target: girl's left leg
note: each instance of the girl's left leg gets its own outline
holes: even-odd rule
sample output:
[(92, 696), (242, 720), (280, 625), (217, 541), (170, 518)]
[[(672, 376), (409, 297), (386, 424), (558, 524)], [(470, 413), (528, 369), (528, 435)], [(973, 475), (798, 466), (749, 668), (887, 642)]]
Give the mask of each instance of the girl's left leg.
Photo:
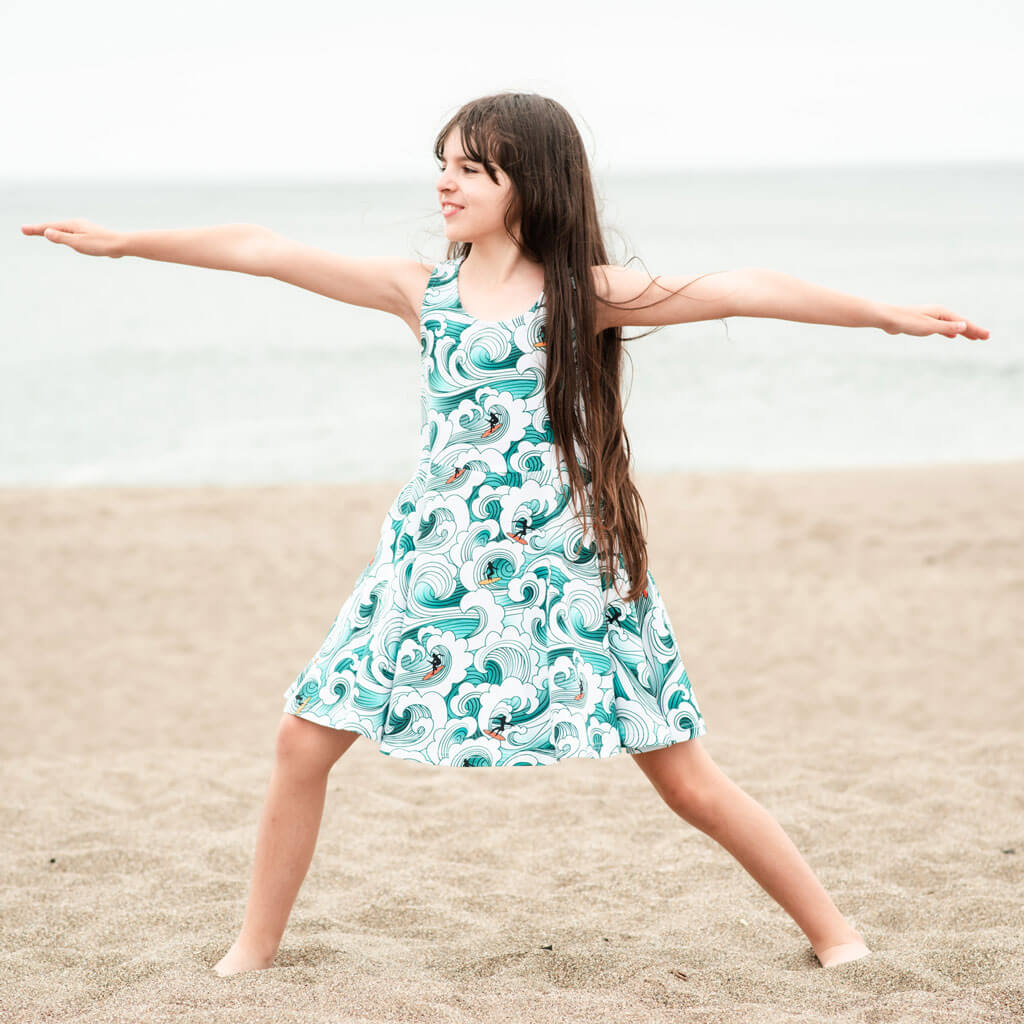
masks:
[(870, 953), (861, 936), (843, 917), (780, 824), (764, 808), (729, 779), (713, 761), (697, 737), (667, 747), (631, 755), (671, 809), (727, 849), (770, 896), (791, 916), (808, 938), (823, 968), (858, 958)]

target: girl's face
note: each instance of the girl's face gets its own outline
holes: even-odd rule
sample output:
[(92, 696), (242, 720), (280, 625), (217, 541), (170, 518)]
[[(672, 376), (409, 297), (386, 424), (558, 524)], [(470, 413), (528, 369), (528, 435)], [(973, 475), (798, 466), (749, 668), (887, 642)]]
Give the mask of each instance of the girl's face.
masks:
[[(447, 239), (454, 241), (475, 241), (488, 234), (505, 235), (504, 214), (514, 192), (511, 181), (501, 169), (496, 167), (497, 184), (490, 179), (482, 164), (468, 159), (463, 150), (459, 128), (454, 128), (445, 141), (437, 188)], [(451, 210), (447, 203), (454, 204), (457, 209)]]

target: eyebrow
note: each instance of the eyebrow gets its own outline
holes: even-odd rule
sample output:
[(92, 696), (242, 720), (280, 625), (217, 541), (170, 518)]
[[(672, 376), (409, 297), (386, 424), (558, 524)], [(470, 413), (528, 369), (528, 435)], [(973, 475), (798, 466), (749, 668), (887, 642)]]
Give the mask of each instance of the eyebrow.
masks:
[[(453, 159), (457, 162), (478, 162), (469, 157), (455, 156)], [(443, 155), (440, 159), (442, 161), (446, 161), (446, 159)]]

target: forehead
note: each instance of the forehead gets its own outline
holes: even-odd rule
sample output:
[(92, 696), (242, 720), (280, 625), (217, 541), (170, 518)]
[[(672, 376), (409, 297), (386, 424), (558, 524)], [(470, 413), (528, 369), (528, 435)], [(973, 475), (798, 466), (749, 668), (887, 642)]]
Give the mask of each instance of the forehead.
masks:
[[(442, 152), (445, 158), (457, 161), (469, 161), (473, 162), (471, 157), (466, 154), (463, 147), (462, 136), (459, 128), (455, 126), (449, 134), (444, 143)], [(484, 155), (487, 154), (486, 144), (484, 147)], [(486, 142), (486, 140), (477, 139), (478, 142)]]
[(456, 130), (449, 135), (444, 144), (443, 151), (445, 158), (459, 160), (467, 159), (462, 145), (461, 136), (458, 135)]

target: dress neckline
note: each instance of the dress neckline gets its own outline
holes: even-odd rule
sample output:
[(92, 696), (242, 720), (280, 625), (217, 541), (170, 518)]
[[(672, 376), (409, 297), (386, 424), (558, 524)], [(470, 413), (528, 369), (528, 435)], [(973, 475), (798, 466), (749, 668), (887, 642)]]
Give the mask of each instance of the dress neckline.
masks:
[(492, 325), (507, 325), (516, 320), (527, 317), (538, 309), (543, 301), (546, 288), (543, 289), (537, 299), (529, 309), (512, 317), (500, 320), (490, 320), (478, 317), (466, 310), (462, 303), (459, 291), (459, 272), (466, 257), (464, 256), (455, 260), (455, 300), (457, 308), (476, 322)]

